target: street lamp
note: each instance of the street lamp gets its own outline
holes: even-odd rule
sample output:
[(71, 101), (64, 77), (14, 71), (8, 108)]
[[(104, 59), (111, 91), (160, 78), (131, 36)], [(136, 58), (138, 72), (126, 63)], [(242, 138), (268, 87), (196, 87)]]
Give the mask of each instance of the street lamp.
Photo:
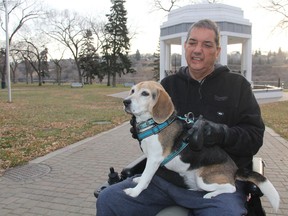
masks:
[(4, 0), (5, 2), (5, 6), (4, 4), (5, 10), (5, 15), (6, 31), (6, 70), (8, 86), (8, 102), (12, 102), (11, 86), (10, 73), (10, 68), (9, 53), (10, 55), (9, 46), (9, 39), (8, 24), (9, 20), (8, 13), (8, 6), (7, 1), (9, 0)]

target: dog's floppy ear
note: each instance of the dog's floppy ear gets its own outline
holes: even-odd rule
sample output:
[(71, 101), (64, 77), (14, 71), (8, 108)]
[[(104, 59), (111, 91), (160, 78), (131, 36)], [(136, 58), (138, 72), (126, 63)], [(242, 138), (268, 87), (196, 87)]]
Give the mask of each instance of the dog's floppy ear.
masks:
[(154, 106), (152, 110), (152, 115), (155, 122), (159, 124), (159, 123), (163, 123), (165, 121), (171, 116), (174, 111), (174, 106), (170, 97), (167, 92), (163, 89), (161, 88), (157, 88), (157, 94), (156, 99), (157, 101)]

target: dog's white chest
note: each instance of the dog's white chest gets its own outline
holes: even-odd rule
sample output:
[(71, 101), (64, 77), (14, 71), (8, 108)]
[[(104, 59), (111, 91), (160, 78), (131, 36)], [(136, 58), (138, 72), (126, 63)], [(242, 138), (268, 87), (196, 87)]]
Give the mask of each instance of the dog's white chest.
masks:
[(157, 134), (146, 138), (141, 142), (141, 147), (143, 151), (147, 157), (148, 158), (159, 158), (157, 159), (163, 158), (162, 153), (163, 155), (163, 149), (161, 144), (158, 139), (158, 135)]

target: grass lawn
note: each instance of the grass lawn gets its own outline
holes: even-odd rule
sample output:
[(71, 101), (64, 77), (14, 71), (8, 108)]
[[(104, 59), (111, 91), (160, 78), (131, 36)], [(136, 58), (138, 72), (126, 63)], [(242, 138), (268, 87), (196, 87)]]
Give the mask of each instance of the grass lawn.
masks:
[(263, 104), (261, 106), (262, 116), (264, 120), (265, 125), (271, 128), (277, 133), (287, 140), (288, 140), (288, 101), (282, 101), (282, 102)]
[(68, 85), (59, 86), (50, 84), (39, 87), (38, 85), (17, 84), (12, 87), (12, 103), (7, 103), (8, 99), (7, 90), (0, 90), (0, 170), (13, 166), (21, 164), (55, 150), (112, 128), (122, 123), (131, 117), (123, 112), (122, 99), (108, 96), (107, 95), (123, 91), (128, 91), (130, 88), (118, 87), (114, 88), (104, 85), (85, 85), (84, 88), (72, 88)]
[[(25, 163), (35, 158), (46, 154), (50, 152), (112, 128), (131, 118), (123, 112), (122, 99), (108, 96), (106, 95), (130, 90), (121, 86), (114, 88), (104, 85), (87, 85), (82, 88), (72, 88), (68, 85), (61, 86), (49, 84), (40, 87), (36, 85), (17, 84), (12, 86), (12, 103), (7, 103), (8, 98), (7, 94), (7, 90), (0, 90), (0, 171), (18, 165)], [(288, 139), (288, 101), (261, 105), (262, 114), (266, 125), (272, 128), (283, 137)]]

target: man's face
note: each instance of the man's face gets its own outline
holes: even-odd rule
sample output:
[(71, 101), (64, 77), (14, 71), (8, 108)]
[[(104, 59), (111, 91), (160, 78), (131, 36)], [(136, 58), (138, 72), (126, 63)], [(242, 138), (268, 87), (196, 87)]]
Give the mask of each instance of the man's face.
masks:
[(215, 35), (214, 31), (209, 29), (203, 28), (194, 28), (191, 32), (188, 41), (184, 44), (185, 51), (185, 55), (191, 76), (195, 79), (202, 79), (213, 71), (215, 62), (220, 52), (221, 48), (216, 45), (215, 39)]

